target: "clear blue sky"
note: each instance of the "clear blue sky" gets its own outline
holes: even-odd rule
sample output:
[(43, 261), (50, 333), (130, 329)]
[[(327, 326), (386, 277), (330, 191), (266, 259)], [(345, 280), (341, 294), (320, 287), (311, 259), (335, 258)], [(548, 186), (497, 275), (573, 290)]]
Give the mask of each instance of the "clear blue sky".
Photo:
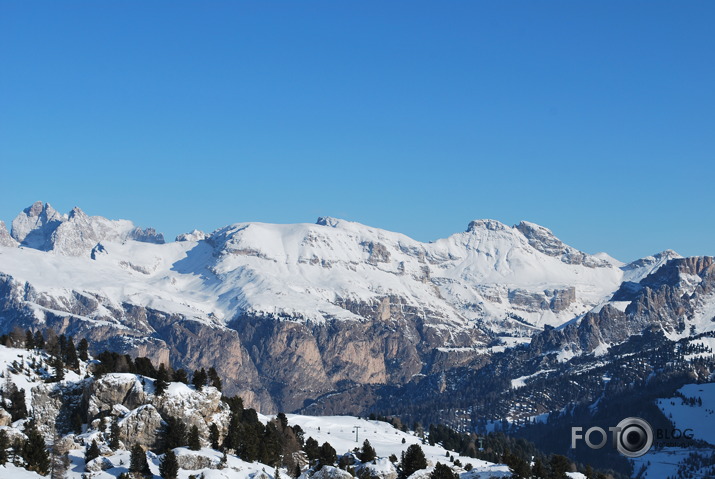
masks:
[(139, 225), (156, 227), (171, 237), (196, 227), (207, 231), (236, 221), (312, 222), (320, 215), (336, 216), (404, 233), (426, 242), (464, 229), (472, 218), (494, 218), (509, 224), (525, 219), (548, 226), (567, 243), (589, 252), (605, 251), (625, 261), (670, 248), (686, 255), (715, 253), (715, 1), (606, 1), (432, 1), (225, 1), (5, 1), (0, 2), (0, 218), (7, 222), (35, 200), (48, 201), (64, 212), (77, 204), (90, 214), (132, 219)]

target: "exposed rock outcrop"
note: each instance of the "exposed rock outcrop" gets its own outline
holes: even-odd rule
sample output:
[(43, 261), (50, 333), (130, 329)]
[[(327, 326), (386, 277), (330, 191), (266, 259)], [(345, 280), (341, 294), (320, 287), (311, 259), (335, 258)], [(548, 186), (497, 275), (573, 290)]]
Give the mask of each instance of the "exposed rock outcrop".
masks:
[(187, 470), (212, 469), (217, 469), (220, 463), (219, 459), (215, 457), (192, 453), (186, 450), (182, 450), (177, 456), (177, 462), (180, 468)]
[(161, 416), (154, 406), (149, 404), (141, 406), (131, 412), (125, 417), (119, 420), (120, 440), (128, 446), (138, 444), (150, 448), (157, 448), (161, 439), (161, 432), (165, 428), (165, 424)]
[(321, 469), (311, 476), (312, 479), (351, 479), (352, 475), (348, 472), (333, 466), (323, 466)]
[(18, 242), (13, 238), (11, 236), (8, 231), (4, 222), (0, 220), (0, 246), (13, 247), (18, 246)]
[(563, 262), (569, 264), (583, 265), (590, 268), (601, 267), (609, 267), (611, 263), (587, 254), (565, 244), (559, 239), (548, 228), (529, 222), (523, 221), (514, 227), (521, 232), (527, 239), (530, 245), (539, 251), (547, 255), (558, 258)]
[(103, 376), (93, 382), (91, 388), (91, 394), (87, 411), (88, 419), (101, 415), (103, 413), (111, 413), (116, 406), (120, 405), (130, 410), (135, 408), (147, 402), (147, 395), (141, 382), (136, 375), (127, 373), (112, 373)]
[(12, 423), (12, 417), (10, 413), (3, 408), (0, 407), (0, 426), (6, 426)]
[(59, 213), (48, 203), (44, 204), (40, 200), (24, 210), (12, 221), (11, 237), (21, 244), (28, 247), (45, 251), (52, 248), (51, 237), (54, 232), (67, 218)]

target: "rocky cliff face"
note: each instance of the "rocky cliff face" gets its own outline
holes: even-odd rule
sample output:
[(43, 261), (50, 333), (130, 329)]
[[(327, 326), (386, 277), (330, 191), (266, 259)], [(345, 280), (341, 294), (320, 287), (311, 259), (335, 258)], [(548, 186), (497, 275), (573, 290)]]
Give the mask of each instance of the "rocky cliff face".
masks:
[(515, 228), (521, 232), (527, 239), (530, 245), (539, 251), (547, 255), (558, 258), (565, 263), (570, 264), (582, 265), (593, 268), (598, 267), (608, 267), (609, 263), (607, 261), (588, 255), (565, 244), (560, 240), (548, 229), (530, 222), (522, 221)]
[(4, 222), (0, 220), (0, 246), (10, 247), (14, 247), (18, 245), (17, 241), (11, 237), (8, 231)]

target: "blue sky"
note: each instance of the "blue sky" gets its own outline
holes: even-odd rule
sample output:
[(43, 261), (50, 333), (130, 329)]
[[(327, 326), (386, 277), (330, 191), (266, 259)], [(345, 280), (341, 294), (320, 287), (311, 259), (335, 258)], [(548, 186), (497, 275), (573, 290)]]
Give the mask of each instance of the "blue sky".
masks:
[(546, 225), (565, 241), (588, 252), (605, 251), (626, 261), (671, 247), (684, 255), (715, 254), (715, 43), (713, 2), (609, 1), (590, 2), (514, 1), (396, 1), (256, 2), (22, 1), (0, 2), (0, 219), (7, 221), (38, 198), (65, 212), (77, 204), (90, 214), (131, 219), (141, 226), (153, 226), (171, 236), (195, 228), (210, 230), (237, 221), (311, 222), (323, 214), (402, 232), (425, 242), (465, 229), (471, 218), (494, 218), (509, 224), (525, 219)]

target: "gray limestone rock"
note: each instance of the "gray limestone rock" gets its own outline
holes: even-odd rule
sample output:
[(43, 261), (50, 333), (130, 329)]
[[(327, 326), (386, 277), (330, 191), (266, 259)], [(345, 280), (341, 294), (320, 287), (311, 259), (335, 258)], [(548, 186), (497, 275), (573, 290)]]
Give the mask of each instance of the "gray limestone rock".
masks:
[(206, 456), (201, 454), (183, 451), (179, 454), (177, 454), (177, 461), (181, 469), (188, 470), (211, 469), (218, 469), (220, 462), (219, 458)]
[(558, 258), (563, 262), (567, 264), (583, 265), (591, 268), (602, 267), (609, 267), (610, 265), (607, 261), (594, 257), (565, 244), (552, 233), (549, 229), (533, 223), (523, 221), (514, 227), (521, 232), (527, 239), (530, 245), (539, 251), (549, 256)]
[(13, 238), (8, 231), (4, 222), (0, 220), (0, 246), (13, 247), (18, 246), (18, 242)]
[(12, 222), (12, 226), (11, 237), (24, 246), (47, 251), (52, 248), (50, 237), (54, 232), (67, 218), (59, 213), (48, 203), (44, 204), (38, 201), (21, 212)]
[(120, 432), (119, 436), (121, 441), (128, 446), (132, 446), (138, 444), (146, 448), (152, 449), (158, 447), (161, 439), (161, 433), (165, 425), (160, 414), (153, 405), (148, 404), (136, 408), (118, 422)]

